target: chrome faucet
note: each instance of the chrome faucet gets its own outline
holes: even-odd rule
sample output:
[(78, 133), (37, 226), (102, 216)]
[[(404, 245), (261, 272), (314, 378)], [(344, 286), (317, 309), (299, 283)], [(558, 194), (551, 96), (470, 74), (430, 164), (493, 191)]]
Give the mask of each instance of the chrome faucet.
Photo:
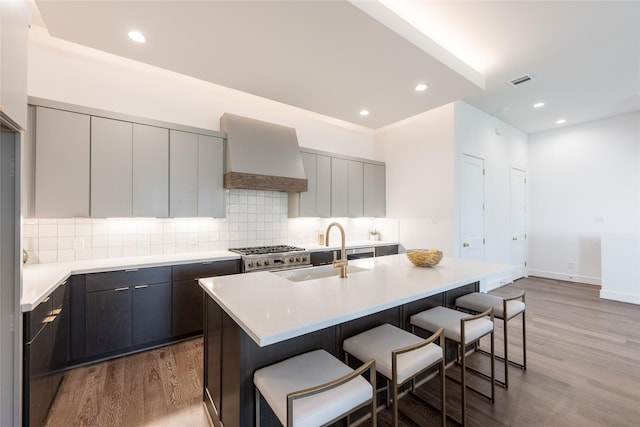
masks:
[(338, 222), (333, 222), (328, 225), (326, 232), (325, 241), (325, 246), (329, 247), (329, 233), (331, 228), (335, 226), (340, 230), (341, 236), (341, 259), (337, 260), (336, 252), (334, 252), (334, 257), (332, 265), (336, 268), (340, 268), (340, 278), (347, 278), (347, 269), (348, 261), (346, 257), (345, 240), (345, 233), (343, 228)]

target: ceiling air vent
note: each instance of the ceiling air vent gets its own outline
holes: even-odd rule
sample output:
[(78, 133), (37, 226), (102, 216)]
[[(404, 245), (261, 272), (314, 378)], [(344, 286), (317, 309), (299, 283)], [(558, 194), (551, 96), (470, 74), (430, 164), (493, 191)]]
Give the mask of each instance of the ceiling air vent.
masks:
[(513, 86), (516, 86), (533, 80), (533, 77), (529, 75), (523, 75), (521, 76), (513, 79), (508, 82)]

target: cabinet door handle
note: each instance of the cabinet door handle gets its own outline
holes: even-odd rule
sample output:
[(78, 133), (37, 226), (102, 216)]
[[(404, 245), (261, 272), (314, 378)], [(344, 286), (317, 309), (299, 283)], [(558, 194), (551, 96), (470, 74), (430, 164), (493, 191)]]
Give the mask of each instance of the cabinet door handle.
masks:
[(147, 285), (137, 285), (133, 287), (136, 289), (141, 289), (146, 288), (149, 286)]
[(463, 247), (469, 247), (470, 246), (469, 243), (465, 242), (463, 243)]
[(137, 268), (133, 268), (131, 269), (126, 269), (123, 271), (128, 272), (137, 272), (138, 270)]
[(130, 289), (127, 287), (122, 287), (114, 289), (114, 291), (124, 291)]
[(54, 314), (43, 319), (42, 323), (44, 324), (53, 322), (54, 321), (56, 317)]

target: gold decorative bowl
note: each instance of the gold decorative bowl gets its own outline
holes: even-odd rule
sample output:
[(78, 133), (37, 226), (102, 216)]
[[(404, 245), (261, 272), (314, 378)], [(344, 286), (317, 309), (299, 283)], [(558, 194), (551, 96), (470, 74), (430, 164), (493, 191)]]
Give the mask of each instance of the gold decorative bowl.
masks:
[(415, 265), (421, 267), (432, 267), (436, 265), (441, 261), (443, 257), (443, 253), (439, 250), (435, 249), (411, 249), (406, 251), (406, 254), (409, 260)]

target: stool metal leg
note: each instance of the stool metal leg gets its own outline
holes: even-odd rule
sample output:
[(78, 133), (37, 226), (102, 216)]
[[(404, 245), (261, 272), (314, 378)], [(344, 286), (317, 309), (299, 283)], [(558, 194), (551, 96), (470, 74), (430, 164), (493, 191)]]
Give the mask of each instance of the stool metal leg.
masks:
[(254, 386), (255, 406), (255, 418), (256, 416), (255, 425), (258, 427), (260, 427), (261, 423), (260, 416), (260, 392), (258, 388)]

